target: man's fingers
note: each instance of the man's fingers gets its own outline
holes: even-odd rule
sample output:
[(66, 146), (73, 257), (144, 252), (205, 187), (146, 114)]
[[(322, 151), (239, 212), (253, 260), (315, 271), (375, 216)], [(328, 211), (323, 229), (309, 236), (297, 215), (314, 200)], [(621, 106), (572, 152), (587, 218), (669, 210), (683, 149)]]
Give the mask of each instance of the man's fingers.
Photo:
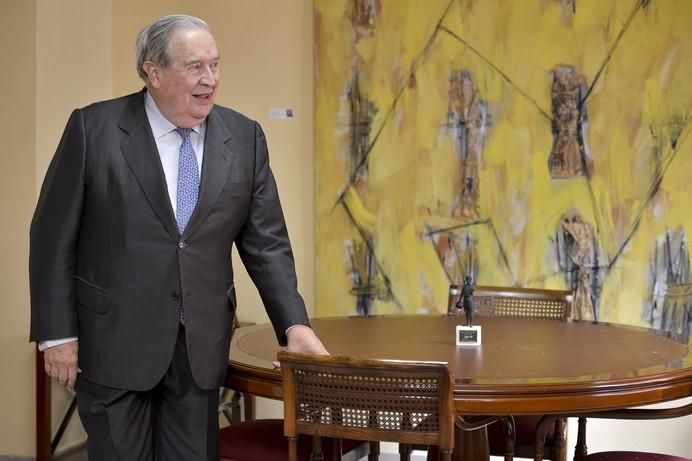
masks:
[(57, 376), (58, 381), (61, 385), (66, 386), (68, 381), (69, 373), (69, 367), (61, 367), (58, 373), (58, 378)]
[(58, 365), (50, 368), (48, 375), (55, 379), (62, 385), (68, 388), (73, 389), (76, 382), (78, 372), (78, 368), (73, 365)]
[(71, 367), (68, 371), (68, 378), (67, 380), (66, 387), (70, 389), (74, 389), (74, 388), (76, 381), (78, 370), (77, 372), (77, 367)]

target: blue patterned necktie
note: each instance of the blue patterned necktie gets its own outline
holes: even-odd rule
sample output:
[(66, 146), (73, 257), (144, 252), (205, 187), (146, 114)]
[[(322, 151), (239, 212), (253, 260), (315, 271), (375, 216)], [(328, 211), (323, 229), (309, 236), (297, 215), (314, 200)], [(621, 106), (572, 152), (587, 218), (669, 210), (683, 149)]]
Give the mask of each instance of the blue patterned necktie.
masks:
[(199, 194), (199, 188), (200, 182), (196, 155), (192, 145), (190, 136), (192, 131), (192, 128), (177, 128), (176, 130), (182, 138), (182, 142), (179, 151), (177, 194), (176, 219), (179, 231), (182, 234), (196, 206)]

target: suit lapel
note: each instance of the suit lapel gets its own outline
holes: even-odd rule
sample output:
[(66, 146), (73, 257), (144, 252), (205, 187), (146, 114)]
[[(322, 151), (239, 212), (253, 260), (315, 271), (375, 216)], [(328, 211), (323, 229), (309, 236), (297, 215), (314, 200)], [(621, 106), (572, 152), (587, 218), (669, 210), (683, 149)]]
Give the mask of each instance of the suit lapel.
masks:
[(184, 238), (192, 234), (203, 221), (222, 191), (227, 180), (230, 170), (229, 166), (233, 155), (228, 145), (231, 136), (229, 131), (219, 115), (217, 109), (213, 109), (207, 118), (205, 141), (201, 178), (200, 193), (197, 205), (183, 233)]
[(150, 128), (144, 107), (144, 96), (143, 91), (132, 95), (125, 112), (119, 123), (119, 127), (128, 134), (121, 143), (121, 151), (138, 181), (147, 199), (167, 231), (175, 241), (179, 239), (179, 234), (166, 186), (166, 182), (157, 147)]

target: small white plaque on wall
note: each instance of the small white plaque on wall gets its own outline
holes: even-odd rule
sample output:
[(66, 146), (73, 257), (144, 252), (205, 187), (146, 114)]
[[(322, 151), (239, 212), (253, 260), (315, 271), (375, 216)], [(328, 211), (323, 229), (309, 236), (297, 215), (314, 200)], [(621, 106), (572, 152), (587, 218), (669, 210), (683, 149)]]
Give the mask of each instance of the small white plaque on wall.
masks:
[(295, 118), (295, 112), (294, 108), (269, 108), (269, 115), (270, 119), (278, 120), (285, 119), (290, 119)]

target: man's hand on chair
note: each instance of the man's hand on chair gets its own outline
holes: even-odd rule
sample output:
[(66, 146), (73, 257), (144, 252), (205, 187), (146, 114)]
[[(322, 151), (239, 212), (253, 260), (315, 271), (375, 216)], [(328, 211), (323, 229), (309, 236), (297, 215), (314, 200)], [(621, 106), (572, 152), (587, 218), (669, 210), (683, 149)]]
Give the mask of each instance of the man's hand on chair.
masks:
[[(313, 329), (305, 325), (295, 325), (287, 331), (288, 346), (287, 349), (290, 352), (294, 352), (307, 353), (319, 355), (329, 355), (329, 353), (315, 333)], [(275, 368), (279, 368), (279, 362), (275, 361), (273, 364)]]

